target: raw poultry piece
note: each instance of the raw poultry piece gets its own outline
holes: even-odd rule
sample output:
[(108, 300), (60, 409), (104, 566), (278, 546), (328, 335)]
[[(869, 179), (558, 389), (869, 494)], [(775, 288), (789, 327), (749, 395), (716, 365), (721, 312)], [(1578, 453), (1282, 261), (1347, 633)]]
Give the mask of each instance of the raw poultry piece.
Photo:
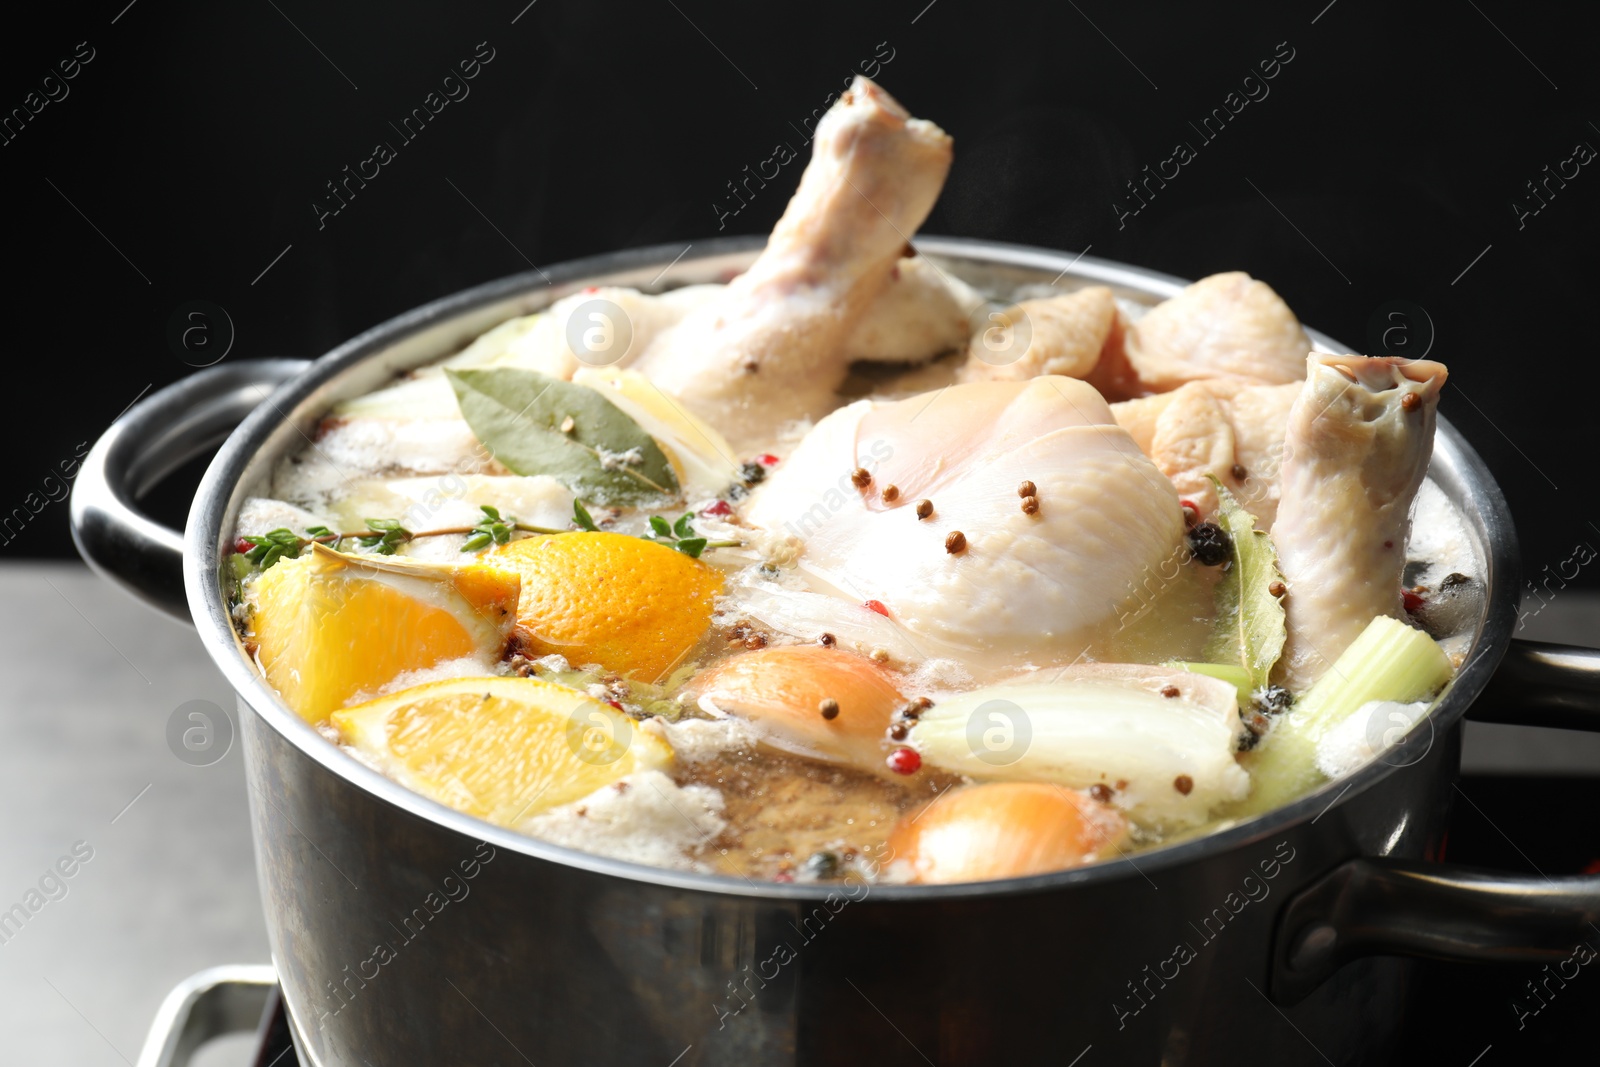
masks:
[(1120, 346), (1109, 349), (1091, 380), (1111, 400), (1171, 391), (1187, 382), (1207, 378), (1237, 376), (1271, 384), (1284, 384), (1304, 378), (1304, 360), (1312, 346), (1293, 312), (1270, 287), (1242, 272), (1228, 272), (1203, 278), (1152, 309), (1128, 328)]
[[(623, 368), (636, 361), (656, 339), (701, 306), (722, 299), (725, 286), (701, 284), (654, 294), (612, 286), (590, 287), (559, 300), (545, 312), (517, 319), (489, 332), (463, 352), (445, 362), (446, 366), (514, 365), (570, 380), (583, 368)], [(856, 321), (843, 346), (847, 362), (919, 363), (967, 344), (972, 314), (984, 300), (962, 281), (918, 255), (907, 254), (891, 267), (887, 282)]]
[(1103, 286), (1091, 286), (1069, 294), (1026, 301), (992, 314), (989, 321), (980, 323), (969, 342), (967, 360), (960, 373), (960, 381), (1019, 380), (1052, 373), (1086, 380), (1095, 368), (1117, 322), (1118, 313), (1111, 289)]
[(1444, 365), (1429, 361), (1315, 353), (1307, 359), (1308, 380), (1290, 412), (1281, 471), (1282, 496), (1271, 532), (1288, 590), (1286, 600), (1288, 639), (1276, 673), (1291, 691), (1303, 691), (1325, 671), (1377, 615), (1404, 620), (1401, 588), (1411, 505), (1431, 457), (1438, 395), (1448, 375)]
[(857, 602), (878, 600), (923, 655), (945, 654), (934, 647), (1052, 661), (1072, 658), (1137, 595), (1141, 583), (1177, 552), (1184, 529), (1173, 486), (1137, 447), (1096, 391), (1076, 379), (1048, 375), (1023, 382), (970, 383), (892, 403), (857, 402), (824, 418), (758, 490), (745, 510), (746, 521), (804, 541), (798, 567), (814, 588)]
[(907, 256), (891, 270), (890, 279), (859, 320), (844, 346), (849, 361), (919, 363), (967, 344), (972, 312), (984, 305), (981, 297), (963, 282), (919, 256)]
[(1194, 503), (1203, 517), (1213, 515), (1219, 503), (1207, 475), (1218, 478), (1265, 529), (1277, 514), (1280, 489), (1279, 469), (1290, 411), (1302, 384), (1266, 385), (1247, 378), (1213, 378), (1188, 383), (1173, 391), (1110, 405), (1116, 419), (1171, 481), (1181, 497)]
[(943, 184), (951, 159), (951, 139), (935, 125), (914, 118), (872, 81), (859, 77), (819, 123), (813, 157), (762, 255), (716, 299), (692, 311), (676, 327), (656, 338), (637, 363), (638, 369), (698, 414), (716, 423), (737, 446), (768, 438), (779, 423), (824, 413), (849, 368), (845, 343), (871, 303), (884, 289), (909, 237), (926, 218)]

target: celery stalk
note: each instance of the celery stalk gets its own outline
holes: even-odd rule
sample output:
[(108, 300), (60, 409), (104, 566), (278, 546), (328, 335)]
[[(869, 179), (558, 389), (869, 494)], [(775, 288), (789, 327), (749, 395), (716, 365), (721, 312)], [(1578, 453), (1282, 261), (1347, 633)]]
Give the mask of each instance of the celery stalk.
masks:
[(1317, 745), (1329, 730), (1372, 701), (1416, 702), (1432, 696), (1448, 682), (1453, 672), (1449, 659), (1433, 638), (1397, 620), (1382, 616), (1375, 618), (1334, 664), (1278, 721), (1256, 749), (1241, 759), (1254, 780), (1251, 794), (1234, 814), (1247, 815), (1272, 810), (1326, 780), (1316, 765)]
[(1241, 664), (1227, 664), (1204, 662), (1172, 661), (1165, 665), (1175, 669), (1212, 677), (1229, 683), (1237, 689), (1240, 707), (1248, 707), (1251, 702), (1253, 689), (1251, 672)]

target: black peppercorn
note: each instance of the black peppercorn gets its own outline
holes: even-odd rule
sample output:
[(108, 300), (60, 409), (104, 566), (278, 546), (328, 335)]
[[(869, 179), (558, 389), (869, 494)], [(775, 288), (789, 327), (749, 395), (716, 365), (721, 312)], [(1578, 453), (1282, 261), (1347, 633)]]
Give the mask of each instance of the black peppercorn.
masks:
[(1198, 524), (1188, 531), (1187, 538), (1189, 547), (1196, 560), (1206, 566), (1216, 566), (1228, 561), (1232, 555), (1232, 542), (1228, 534), (1216, 523), (1204, 522)]

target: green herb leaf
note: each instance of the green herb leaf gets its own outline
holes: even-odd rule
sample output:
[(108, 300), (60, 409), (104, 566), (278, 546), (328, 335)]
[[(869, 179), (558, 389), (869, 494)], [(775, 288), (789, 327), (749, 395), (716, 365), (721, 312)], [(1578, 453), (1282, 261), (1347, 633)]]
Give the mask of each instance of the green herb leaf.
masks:
[(290, 530), (286, 528), (277, 528), (267, 533), (262, 539), (265, 543), (287, 546), (295, 545), (299, 542), (300, 538)]
[(481, 519), (471, 530), (470, 535), (460, 549), (464, 552), (476, 551), (492, 544), (502, 545), (509, 542), (515, 520), (511, 518), (502, 519), (498, 509), (487, 505), (480, 505)]
[(335, 532), (323, 525), (315, 525), (306, 528), (305, 532), (308, 538), (315, 539), (335, 536)]
[(397, 519), (367, 518), (364, 523), (375, 533), (356, 537), (358, 542), (365, 547), (373, 549), (377, 554), (388, 555), (395, 555), (398, 546), (412, 539), (413, 534), (402, 526)]
[(670, 525), (662, 516), (651, 516), (648, 521), (654, 536), (642, 535), (646, 539), (667, 545), (697, 560), (710, 543), (705, 537), (697, 536), (692, 526), (693, 513), (686, 513)]
[(590, 532), (600, 532), (592, 517), (580, 500), (574, 499), (574, 515), (573, 522), (582, 530)]
[(263, 570), (268, 569), (282, 558), (296, 558), (305, 542), (300, 536), (286, 528), (278, 528), (261, 535), (250, 535), (241, 539), (253, 546), (244, 556), (248, 561)]
[[(678, 495), (680, 485), (668, 459), (654, 440), (636, 422), (594, 390), (517, 367), (461, 370), (446, 369), (462, 414), (477, 437), (501, 463), (519, 475), (546, 474), (556, 478), (573, 491), (599, 503), (632, 505)], [(565, 434), (560, 426), (570, 418), (575, 427)]]
[(1286, 638), (1285, 608), (1269, 589), (1273, 582), (1282, 580), (1276, 551), (1267, 532), (1255, 529), (1255, 520), (1218, 480), (1210, 479), (1219, 499), (1218, 521), (1233, 541), (1233, 562), (1216, 589), (1216, 621), (1205, 659), (1219, 663), (1240, 663), (1249, 673), (1252, 687), (1268, 686), (1272, 669), (1281, 654)]

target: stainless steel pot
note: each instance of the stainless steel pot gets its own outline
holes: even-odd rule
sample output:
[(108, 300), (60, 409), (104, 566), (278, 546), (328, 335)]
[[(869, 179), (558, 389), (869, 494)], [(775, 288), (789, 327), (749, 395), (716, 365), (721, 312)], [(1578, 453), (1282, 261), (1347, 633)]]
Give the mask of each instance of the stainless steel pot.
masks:
[[(239, 646), (218, 579), (239, 505), (286, 452), (302, 447), (329, 406), (451, 352), (494, 324), (592, 284), (665, 287), (717, 279), (751, 262), (759, 241), (697, 241), (690, 256), (663, 247), (597, 257), (491, 283), (425, 306), (372, 329), (316, 361), (261, 361), (208, 368), (142, 401), (107, 430), (85, 461), (72, 497), (73, 535), (89, 563), (163, 610), (193, 619), (210, 654), (237, 690), (259, 869), (277, 970), (308, 1061), (319, 1065), (566, 1064), (1072, 1064), (1091, 1050), (1099, 1063), (1370, 1063), (1392, 1037), (1407, 994), (1407, 955), (1464, 960), (1551, 961), (1568, 955), (1600, 916), (1600, 877), (1523, 878), (1433, 864), (1452, 797), (1462, 716), (1595, 728), (1596, 653), (1512, 641), (1520, 581), (1514, 530), (1499, 488), (1459, 434), (1441, 419), (1430, 475), (1464, 511), (1488, 567), (1489, 594), (1467, 665), (1404, 751), (1426, 755), (1375, 763), (1274, 813), (1202, 838), (1088, 868), (1000, 882), (928, 887), (781, 885), (658, 870), (574, 852), (490, 826), (409, 792), (346, 757), (277, 701)], [(1086, 257), (972, 240), (921, 238), (918, 250), (979, 287), (1000, 290), (1072, 276), (1149, 303), (1177, 292), (1180, 279)], [(139, 515), (138, 494), (235, 426), (201, 482), (183, 536)]]

